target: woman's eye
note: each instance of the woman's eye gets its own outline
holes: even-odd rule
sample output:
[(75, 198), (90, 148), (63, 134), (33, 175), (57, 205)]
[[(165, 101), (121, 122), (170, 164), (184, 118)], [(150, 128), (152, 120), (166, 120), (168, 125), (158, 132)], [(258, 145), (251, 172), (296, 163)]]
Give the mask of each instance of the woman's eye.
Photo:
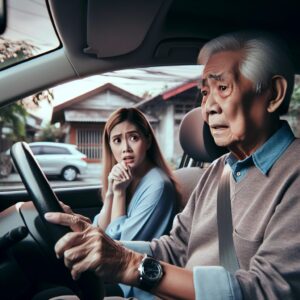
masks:
[(207, 96), (208, 92), (205, 90), (201, 90), (202, 97), (203, 95), (204, 97)]
[(131, 141), (137, 141), (139, 138), (139, 136), (137, 135), (132, 135), (130, 138)]
[(111, 141), (115, 144), (121, 143), (120, 142), (122, 141), (118, 138), (116, 138)]

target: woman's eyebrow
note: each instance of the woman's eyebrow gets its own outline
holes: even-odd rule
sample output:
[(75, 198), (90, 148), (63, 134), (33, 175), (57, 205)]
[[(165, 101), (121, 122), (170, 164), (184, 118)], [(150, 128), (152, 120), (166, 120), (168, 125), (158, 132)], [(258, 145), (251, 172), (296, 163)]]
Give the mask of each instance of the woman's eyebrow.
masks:
[[(130, 131), (125, 132), (126, 135), (136, 133), (138, 134), (140, 132), (136, 130), (132, 130)], [(122, 136), (122, 133), (118, 133), (120, 134), (115, 134), (110, 137), (110, 138), (114, 138)]]
[(126, 132), (126, 134), (134, 134), (132, 133), (136, 134), (139, 134), (139, 131), (135, 130), (130, 131)]
[(119, 137), (123, 134), (119, 133), (121, 134), (115, 134), (110, 136), (110, 139), (118, 137)]

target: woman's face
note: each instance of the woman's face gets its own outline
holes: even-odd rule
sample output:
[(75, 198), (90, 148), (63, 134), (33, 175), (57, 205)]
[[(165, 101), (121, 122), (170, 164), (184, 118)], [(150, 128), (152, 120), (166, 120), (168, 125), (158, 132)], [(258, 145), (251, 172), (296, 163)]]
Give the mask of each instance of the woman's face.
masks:
[(145, 161), (147, 151), (149, 147), (149, 141), (145, 137), (138, 129), (135, 125), (127, 121), (125, 121), (118, 124), (111, 130), (110, 137), (110, 147), (115, 159), (118, 163), (124, 161), (126, 165), (130, 166), (132, 169), (137, 168), (142, 165)]

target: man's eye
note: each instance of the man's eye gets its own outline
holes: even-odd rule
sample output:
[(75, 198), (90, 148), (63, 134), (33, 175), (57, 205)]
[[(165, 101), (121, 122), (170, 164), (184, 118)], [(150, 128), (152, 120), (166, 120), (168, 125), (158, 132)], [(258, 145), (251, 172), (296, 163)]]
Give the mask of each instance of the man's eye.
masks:
[(224, 85), (220, 85), (219, 88), (220, 91), (225, 91), (227, 88), (228, 87)]

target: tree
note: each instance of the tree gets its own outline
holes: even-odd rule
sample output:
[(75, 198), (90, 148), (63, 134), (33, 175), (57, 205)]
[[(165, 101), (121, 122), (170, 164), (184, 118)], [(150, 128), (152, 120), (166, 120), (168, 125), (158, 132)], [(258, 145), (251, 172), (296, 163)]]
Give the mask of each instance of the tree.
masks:
[(55, 142), (63, 142), (65, 137), (65, 133), (62, 127), (58, 127), (56, 124), (52, 124), (52, 125), (49, 123), (37, 133), (37, 140)]
[(290, 117), (290, 122), (294, 132), (297, 137), (300, 137), (300, 76), (296, 76), (295, 79), (295, 84), (293, 93), (291, 99), (288, 116)]
[(18, 102), (9, 105), (5, 107), (0, 110), (0, 133), (2, 136), (2, 129), (4, 125), (12, 130), (11, 133), (7, 133), (13, 138), (11, 139), (23, 139), (26, 137), (26, 133), (25, 128), (27, 112), (23, 106), (19, 103)]
[(295, 115), (299, 114), (300, 106), (300, 76), (296, 76), (295, 80), (295, 84), (293, 93), (291, 99), (290, 107), (289, 112), (294, 115)]
[[(27, 107), (29, 102), (33, 102), (35, 105), (39, 105), (39, 101), (46, 98), (48, 102), (51, 102), (53, 98), (53, 93), (49, 90), (44, 90), (46, 91), (41, 91), (31, 96), (21, 100), (18, 102), (5, 107), (0, 110), (0, 137), (2, 141), (3, 129), (5, 127), (11, 128), (13, 133), (8, 136), (11, 140), (18, 139), (26, 139), (26, 117), (27, 115), (25, 107)], [(25, 59), (32, 57), (39, 48), (25, 41), (21, 40), (17, 41), (13, 41), (3, 37), (0, 37), (0, 68), (4, 68), (8, 66), (16, 63)], [(0, 143), (0, 150), (4, 150), (2, 149)]]
[[(10, 147), (13, 141), (23, 139), (25, 138), (25, 121), (27, 113), (23, 106), (18, 103), (14, 103), (5, 107), (0, 110), (0, 178), (8, 176), (12, 170), (12, 166), (10, 158), (7, 154), (3, 152)], [(4, 126), (8, 131), (4, 136), (3, 131)]]

